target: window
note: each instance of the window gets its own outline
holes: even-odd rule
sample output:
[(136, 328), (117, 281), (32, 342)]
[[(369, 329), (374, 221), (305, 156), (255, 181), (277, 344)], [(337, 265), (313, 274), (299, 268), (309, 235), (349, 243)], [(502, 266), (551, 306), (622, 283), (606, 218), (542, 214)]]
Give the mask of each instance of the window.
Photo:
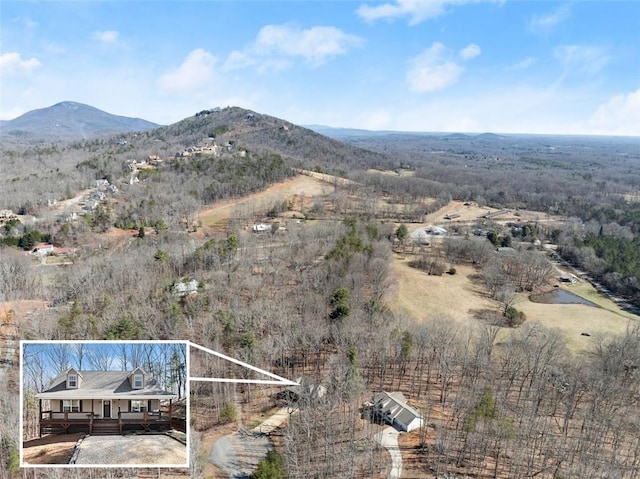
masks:
[(71, 388), (76, 388), (77, 386), (77, 375), (75, 374), (69, 374), (68, 377), (68, 387)]
[(147, 401), (145, 400), (132, 400), (131, 403), (131, 412), (142, 412), (147, 411)]
[(64, 400), (63, 403), (63, 412), (80, 412), (80, 400)]
[(135, 374), (134, 377), (134, 387), (135, 389), (139, 389), (143, 387), (143, 375), (141, 374)]

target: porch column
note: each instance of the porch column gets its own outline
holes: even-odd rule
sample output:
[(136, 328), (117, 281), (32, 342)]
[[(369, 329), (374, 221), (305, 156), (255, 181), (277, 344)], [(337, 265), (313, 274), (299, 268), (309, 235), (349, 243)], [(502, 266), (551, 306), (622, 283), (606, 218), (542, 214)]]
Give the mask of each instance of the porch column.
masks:
[(38, 423), (39, 433), (39, 437), (42, 437), (42, 427), (41, 423), (43, 418), (42, 417), (42, 399), (39, 399), (38, 414)]

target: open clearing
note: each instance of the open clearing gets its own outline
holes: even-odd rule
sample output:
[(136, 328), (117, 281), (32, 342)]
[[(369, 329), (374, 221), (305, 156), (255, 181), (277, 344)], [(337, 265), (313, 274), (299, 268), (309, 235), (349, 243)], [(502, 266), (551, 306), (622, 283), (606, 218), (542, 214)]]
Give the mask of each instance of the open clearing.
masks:
[(305, 175), (300, 175), (288, 180), (274, 185), (260, 192), (233, 201), (217, 202), (203, 209), (198, 215), (198, 219), (204, 227), (214, 228), (226, 224), (233, 214), (234, 209), (242, 206), (265, 212), (273, 206), (286, 200), (292, 200), (294, 205), (302, 201), (309, 202), (315, 197), (326, 195), (334, 191), (334, 186), (328, 182), (317, 178)]
[[(433, 213), (425, 215), (425, 225), (414, 225), (408, 228), (412, 231), (421, 227), (433, 224), (438, 224), (443, 226), (464, 223), (474, 222), (480, 220), (484, 215), (493, 214), (500, 212), (505, 212), (493, 217), (493, 221), (500, 223), (509, 222), (559, 222), (563, 220), (559, 217), (535, 211), (509, 209), (499, 210), (500, 209), (484, 206), (480, 206), (473, 202), (451, 201), (449, 203)], [(445, 219), (449, 215), (452, 219)]]
[[(465, 324), (472, 318), (474, 310), (489, 309), (497, 311), (501, 308), (499, 303), (490, 299), (481, 285), (471, 280), (477, 272), (470, 266), (456, 265), (457, 275), (430, 276), (420, 270), (409, 267), (407, 259), (394, 259), (393, 270), (396, 281), (396, 289), (391, 303), (393, 310), (407, 314), (420, 323), (428, 318), (447, 317)], [(578, 352), (588, 349), (598, 335), (623, 333), (631, 321), (637, 321), (638, 317), (620, 309), (614, 302), (597, 293), (593, 287), (586, 282), (564, 288), (597, 304), (601, 307), (594, 307), (577, 304), (546, 304), (529, 301), (528, 293), (520, 294), (515, 304), (516, 308), (526, 314), (527, 322), (538, 322), (549, 328), (555, 328), (561, 332), (571, 350)]]
[[(591, 290), (598, 296), (597, 301), (601, 307), (595, 307), (578, 304), (550, 304), (531, 302), (526, 295), (522, 294), (514, 306), (526, 314), (528, 321), (536, 321), (547, 327), (558, 329), (565, 338), (570, 349), (577, 352), (586, 350), (593, 344), (594, 336), (609, 334), (620, 334), (624, 333), (630, 322), (639, 319), (631, 314), (621, 310), (611, 301), (596, 293), (592, 286), (584, 284), (562, 288), (592, 301), (591, 295), (584, 293)], [(591, 335), (585, 337), (583, 333)]]
[(476, 274), (475, 269), (466, 265), (456, 266), (457, 273), (453, 275), (432, 276), (418, 269), (410, 267), (408, 263), (414, 258), (408, 257), (409, 259), (394, 259), (393, 268), (394, 276), (397, 282), (397, 286), (394, 296), (391, 301), (393, 309), (398, 312), (404, 312), (417, 321), (422, 323), (426, 318), (441, 317), (448, 317), (454, 320), (462, 322), (472, 317), (473, 310), (484, 309), (492, 309), (496, 308), (496, 303), (482, 295), (482, 287), (474, 285), (468, 276)]

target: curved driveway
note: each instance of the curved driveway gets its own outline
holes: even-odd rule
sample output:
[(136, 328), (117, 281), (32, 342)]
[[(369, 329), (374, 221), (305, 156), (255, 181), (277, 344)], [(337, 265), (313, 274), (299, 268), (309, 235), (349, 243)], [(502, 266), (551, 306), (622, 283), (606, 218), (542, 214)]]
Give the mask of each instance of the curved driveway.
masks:
[(384, 430), (376, 435), (376, 440), (389, 451), (392, 463), (391, 470), (388, 476), (388, 479), (400, 479), (402, 471), (402, 458), (399, 447), (398, 441), (399, 431), (392, 427), (386, 427)]

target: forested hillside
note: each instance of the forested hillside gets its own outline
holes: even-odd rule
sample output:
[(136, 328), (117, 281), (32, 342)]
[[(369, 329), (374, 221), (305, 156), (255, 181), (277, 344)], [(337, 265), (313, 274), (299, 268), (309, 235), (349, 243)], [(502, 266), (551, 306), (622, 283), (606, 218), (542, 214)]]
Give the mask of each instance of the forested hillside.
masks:
[[(532, 297), (560, 288), (563, 266), (553, 259), (556, 251), (584, 267), (591, 263), (602, 280), (621, 283), (621, 292), (638, 299), (637, 236), (633, 213), (638, 184), (638, 144), (631, 142), (590, 143), (578, 150), (574, 140), (526, 139), (484, 136), (357, 138), (351, 146), (279, 119), (237, 108), (205, 110), (171, 126), (110, 138), (3, 151), (0, 241), (0, 297), (3, 332), (2, 386), (11, 393), (0, 397), (5, 422), (0, 429), (0, 475), (17, 478), (134, 477), (139, 473), (124, 469), (18, 469), (17, 445), (32, 438), (18, 429), (18, 365), (15, 338), (57, 340), (188, 340), (288, 378), (305, 378), (326, 393), (297, 399), (284, 387), (243, 384), (191, 383), (191, 467), (174, 474), (201, 478), (222, 476), (208, 457), (214, 440), (233, 430), (248, 431), (279, 408), (286, 408), (286, 424), (268, 436), (276, 453), (262, 469), (288, 478), (387, 478), (392, 459), (379, 440), (384, 421), (371, 402), (380, 391), (401, 391), (423, 420), (419, 428), (399, 436), (404, 477), (452, 478), (537, 477), (550, 479), (596, 477), (635, 478), (640, 467), (639, 393), (640, 335), (636, 316), (610, 305), (591, 314), (613, 317), (623, 334), (589, 333), (575, 316), (581, 349), (562, 331), (545, 327), (522, 311)], [(255, 372), (194, 354), (192, 376), (258, 378)], [(400, 272), (417, 271), (413, 301), (426, 298), (434, 304), (416, 313), (398, 306), (403, 293)], [(316, 188), (263, 200), (256, 193), (268, 187), (283, 193), (302, 171)], [(426, 277), (449, 293), (439, 298), (421, 282)], [(463, 317), (453, 317), (458, 303), (471, 302)], [(434, 313), (438, 301), (452, 314)], [(608, 212), (597, 219), (588, 215), (598, 209)]]

